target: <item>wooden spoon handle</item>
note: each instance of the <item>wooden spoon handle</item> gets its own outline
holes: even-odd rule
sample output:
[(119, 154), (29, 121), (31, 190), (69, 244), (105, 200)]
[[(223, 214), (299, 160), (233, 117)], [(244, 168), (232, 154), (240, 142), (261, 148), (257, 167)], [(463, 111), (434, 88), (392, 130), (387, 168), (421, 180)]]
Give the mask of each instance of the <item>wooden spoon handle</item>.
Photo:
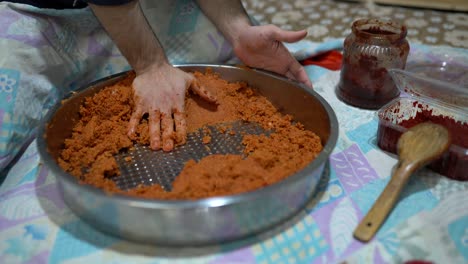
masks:
[(386, 218), (398, 199), (399, 195), (415, 168), (412, 166), (405, 164), (399, 163), (389, 182), (374, 204), (370, 210), (357, 227), (354, 232), (354, 237), (363, 242), (369, 241), (375, 234)]

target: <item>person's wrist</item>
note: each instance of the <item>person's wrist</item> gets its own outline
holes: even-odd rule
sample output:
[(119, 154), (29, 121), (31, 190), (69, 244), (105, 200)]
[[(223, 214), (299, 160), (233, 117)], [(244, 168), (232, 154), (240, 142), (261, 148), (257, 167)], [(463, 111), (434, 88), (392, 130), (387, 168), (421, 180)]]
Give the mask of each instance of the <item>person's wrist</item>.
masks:
[(231, 44), (233, 46), (237, 46), (240, 40), (240, 37), (243, 33), (245, 31), (252, 27), (249, 20), (245, 18), (240, 18), (236, 19), (230, 23), (229, 27), (228, 32), (226, 32), (225, 36)]
[(165, 59), (146, 61), (145, 62), (141, 61), (137, 63), (133, 66), (133, 69), (137, 75), (140, 75), (147, 72), (152, 71), (160, 71), (168, 67), (172, 67), (172, 65), (164, 58)]

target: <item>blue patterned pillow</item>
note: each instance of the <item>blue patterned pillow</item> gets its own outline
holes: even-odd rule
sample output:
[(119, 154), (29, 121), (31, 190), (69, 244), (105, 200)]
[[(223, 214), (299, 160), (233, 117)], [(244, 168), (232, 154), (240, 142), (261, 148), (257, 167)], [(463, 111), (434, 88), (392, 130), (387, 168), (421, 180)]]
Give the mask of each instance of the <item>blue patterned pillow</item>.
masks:
[[(74, 89), (95, 80), (112, 74), (130, 69), (127, 62), (102, 28), (89, 8), (64, 10), (40, 9), (26, 5), (0, 2), (0, 86), (0, 172), (5, 168), (34, 135), (40, 121), (52, 104)], [(183, 0), (146, 1), (141, 2), (148, 20), (157, 34), (171, 62), (176, 63), (202, 62), (207, 63), (222, 62), (231, 58), (232, 50), (229, 44), (213, 25), (201, 12), (193, 1)], [(189, 26), (185, 25), (186, 21), (191, 22)]]
[(0, 173), (35, 136), (38, 125), (50, 106), (74, 89), (99, 78), (118, 72), (128, 70), (129, 65), (101, 27), (89, 9), (73, 10), (62, 10), (40, 9), (28, 5), (14, 4), (2, 2), (0, 6), (0, 22), (2, 26), (0, 34)]
[(16, 97), (20, 80), (20, 72), (16, 70), (4, 68), (0, 68), (0, 169), (4, 167), (13, 157), (10, 153), (16, 153), (19, 149), (21, 144), (18, 144), (22, 137), (21, 134), (21, 130), (17, 123), (20, 122), (14, 114), (14, 108), (16, 100)]

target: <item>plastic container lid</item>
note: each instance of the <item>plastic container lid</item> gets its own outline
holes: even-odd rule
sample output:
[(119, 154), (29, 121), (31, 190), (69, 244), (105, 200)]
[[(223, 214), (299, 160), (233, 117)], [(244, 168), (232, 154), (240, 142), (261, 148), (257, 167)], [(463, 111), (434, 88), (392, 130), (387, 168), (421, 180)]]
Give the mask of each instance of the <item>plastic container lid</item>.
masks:
[[(422, 99), (423, 101), (432, 103), (437, 105), (442, 106), (459, 113), (468, 115), (468, 87), (463, 87), (459, 85), (445, 81), (434, 79), (424, 75), (407, 70), (394, 69), (390, 69), (389, 72), (396, 85), (401, 92), (403, 97), (406, 94), (410, 96)], [(465, 71), (465, 76), (468, 76), (468, 67)]]
[(458, 112), (459, 115), (468, 115), (468, 52), (435, 47), (428, 50), (428, 49), (415, 46), (410, 55), (405, 70), (395, 69), (390, 69), (389, 73), (400, 91), (402, 96), (408, 96)]
[(417, 60), (411, 59), (404, 70), (390, 68), (389, 73), (401, 93), (401, 97), (394, 100), (378, 111), (379, 125), (377, 133), (377, 145), (383, 150), (396, 153), (398, 138), (411, 126), (427, 118), (431, 121), (447, 126), (452, 134), (453, 140), (449, 150), (445, 155), (430, 164), (430, 168), (439, 173), (453, 179), (464, 181), (468, 181), (468, 176), (466, 172), (468, 168), (468, 148), (466, 144), (468, 127), (468, 53), (458, 54), (448, 56), (437, 54), (424, 50), (424, 54), (420, 55)]

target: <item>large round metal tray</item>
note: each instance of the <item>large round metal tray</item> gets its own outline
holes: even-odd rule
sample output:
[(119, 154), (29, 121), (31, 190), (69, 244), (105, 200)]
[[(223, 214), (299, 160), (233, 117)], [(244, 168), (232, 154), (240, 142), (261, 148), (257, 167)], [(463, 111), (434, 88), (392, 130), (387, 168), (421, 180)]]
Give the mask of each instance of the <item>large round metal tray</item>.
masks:
[(246, 81), (251, 86), (257, 89), (284, 113), (290, 114), (298, 121), (321, 137), (324, 148), (320, 155), (304, 169), (278, 183), (255, 191), (236, 195), (203, 199), (192, 201), (172, 201), (140, 199), (121, 195), (110, 195), (97, 188), (79, 183), (76, 178), (62, 170), (56, 162), (65, 139), (71, 136), (72, 128), (79, 118), (78, 109), (85, 97), (91, 96), (101, 89), (114, 83), (125, 77), (126, 73), (117, 74), (95, 82), (83, 88), (62, 102), (57, 103), (48, 114), (41, 125), (38, 140), (39, 152), (44, 163), (57, 178), (58, 188), (65, 202), (74, 213), (96, 228), (109, 234), (133, 241), (171, 245), (197, 245), (221, 242), (240, 238), (260, 232), (287, 219), (300, 210), (312, 196), (320, 179), (329, 156), (335, 146), (338, 135), (338, 125), (336, 116), (329, 104), (316, 92), (304, 86), (273, 74), (259, 70), (233, 66), (196, 64), (176, 66), (185, 71), (204, 71), (209, 67), (227, 81)]

